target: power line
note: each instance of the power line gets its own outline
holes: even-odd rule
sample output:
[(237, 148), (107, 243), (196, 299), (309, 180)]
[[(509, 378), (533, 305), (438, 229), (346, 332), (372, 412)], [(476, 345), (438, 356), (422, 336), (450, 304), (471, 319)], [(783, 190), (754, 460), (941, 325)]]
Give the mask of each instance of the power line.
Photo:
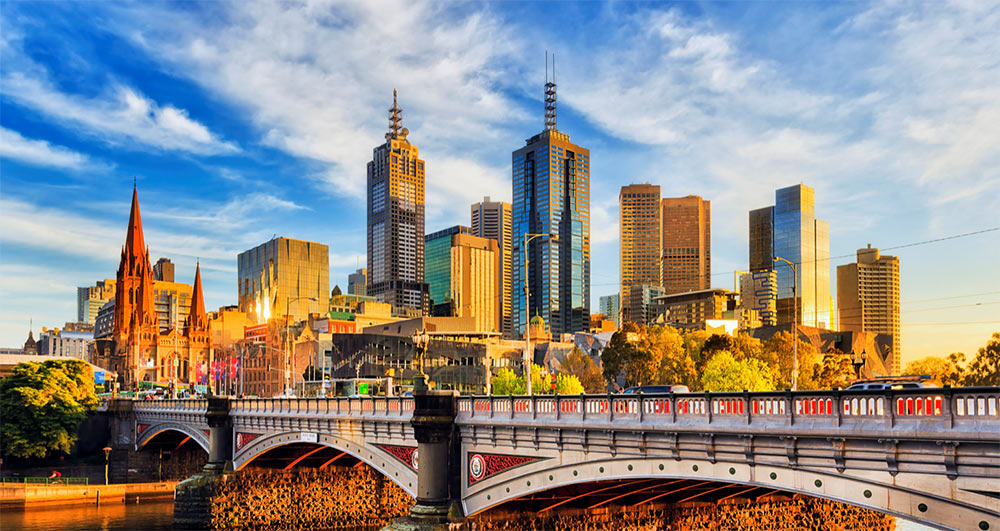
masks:
[(937, 322), (915, 323), (907, 323), (905, 322), (901, 323), (901, 326), (921, 326), (944, 325), (958, 325), (981, 324), (1000, 324), (1000, 321), (966, 321), (964, 322)]

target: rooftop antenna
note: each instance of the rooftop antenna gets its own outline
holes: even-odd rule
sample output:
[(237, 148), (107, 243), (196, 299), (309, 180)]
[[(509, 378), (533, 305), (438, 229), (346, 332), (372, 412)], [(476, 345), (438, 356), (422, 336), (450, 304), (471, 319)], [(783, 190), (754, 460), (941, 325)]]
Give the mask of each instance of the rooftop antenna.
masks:
[(398, 107), (397, 100), (397, 91), (394, 87), (393, 96), (393, 106), (389, 110), (389, 132), (386, 133), (386, 140), (393, 139), (400, 137), (401, 130), (402, 110)]
[(545, 102), (545, 130), (556, 130), (556, 94), (555, 71), (555, 57), (553, 52), (552, 57), (552, 78), (550, 82), (548, 72), (548, 53), (546, 49), (546, 82), (544, 86)]

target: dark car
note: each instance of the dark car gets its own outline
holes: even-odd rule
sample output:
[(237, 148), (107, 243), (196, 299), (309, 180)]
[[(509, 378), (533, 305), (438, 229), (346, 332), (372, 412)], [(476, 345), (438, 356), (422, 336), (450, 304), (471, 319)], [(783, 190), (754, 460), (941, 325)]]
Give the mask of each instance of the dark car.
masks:
[(688, 387), (684, 385), (647, 385), (643, 386), (636, 386), (630, 387), (621, 392), (624, 394), (636, 394), (640, 393), (645, 394), (657, 394), (680, 393), (689, 393), (690, 391)]
[(868, 383), (855, 383), (846, 388), (846, 390), (861, 390), (910, 389), (917, 389), (927, 387), (918, 382), (870, 382)]

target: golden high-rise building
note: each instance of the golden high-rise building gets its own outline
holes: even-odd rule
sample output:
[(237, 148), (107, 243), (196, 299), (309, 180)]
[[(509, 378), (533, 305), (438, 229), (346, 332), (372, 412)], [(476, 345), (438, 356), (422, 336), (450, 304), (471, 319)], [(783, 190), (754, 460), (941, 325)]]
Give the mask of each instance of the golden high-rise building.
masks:
[(489, 197), (485, 197), (483, 201), (471, 205), (471, 234), (483, 238), (493, 239), (498, 243), (500, 255), (502, 273), (499, 278), (501, 299), (501, 326), (500, 330), (506, 338), (513, 338), (511, 307), (512, 269), (512, 244), (511, 203), (499, 201), (491, 201)]
[[(640, 323), (645, 323), (645, 313), (640, 311), (632, 301), (631, 292), (634, 286), (645, 284), (660, 285), (661, 225), (660, 186), (648, 184), (634, 184), (621, 187), (619, 198), (620, 224), (620, 295), (622, 320)], [(617, 321), (618, 315), (608, 317)]]
[(395, 313), (428, 314), (427, 285), (424, 281), (425, 164), (419, 157), (418, 147), (407, 140), (409, 130), (401, 126), (402, 110), (397, 106), (395, 89), (393, 105), (389, 110), (389, 130), (385, 136), (385, 142), (374, 148), (372, 160), (367, 164), (367, 242), (368, 278), (367, 295), (375, 297), (377, 301), (391, 304)]
[(891, 334), (892, 338), (891, 359), (887, 360), (886, 366), (892, 374), (900, 374), (900, 306), (899, 261), (897, 256), (881, 256), (878, 249), (869, 244), (867, 248), (859, 249), (857, 253), (857, 262), (837, 267), (837, 309), (840, 329), (846, 331)]
[(662, 207), (662, 251), (661, 280), (665, 293), (670, 294), (698, 290), (711, 289), (711, 239), (710, 228), (711, 224), (710, 203), (698, 196), (690, 195), (682, 198), (663, 198), (661, 203)]

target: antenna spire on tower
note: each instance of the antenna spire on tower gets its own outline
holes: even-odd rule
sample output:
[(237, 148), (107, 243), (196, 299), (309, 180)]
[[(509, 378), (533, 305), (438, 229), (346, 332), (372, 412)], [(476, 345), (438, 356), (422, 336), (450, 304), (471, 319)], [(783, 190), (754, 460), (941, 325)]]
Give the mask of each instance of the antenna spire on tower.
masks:
[(555, 65), (554, 52), (552, 55), (552, 78), (550, 82), (548, 72), (548, 53), (546, 50), (546, 82), (544, 86), (545, 104), (545, 130), (556, 130), (556, 94), (555, 71)]
[(397, 100), (397, 90), (394, 88), (393, 95), (393, 106), (389, 110), (389, 131), (386, 135), (386, 140), (400, 137), (402, 115), (402, 110), (398, 107)]

